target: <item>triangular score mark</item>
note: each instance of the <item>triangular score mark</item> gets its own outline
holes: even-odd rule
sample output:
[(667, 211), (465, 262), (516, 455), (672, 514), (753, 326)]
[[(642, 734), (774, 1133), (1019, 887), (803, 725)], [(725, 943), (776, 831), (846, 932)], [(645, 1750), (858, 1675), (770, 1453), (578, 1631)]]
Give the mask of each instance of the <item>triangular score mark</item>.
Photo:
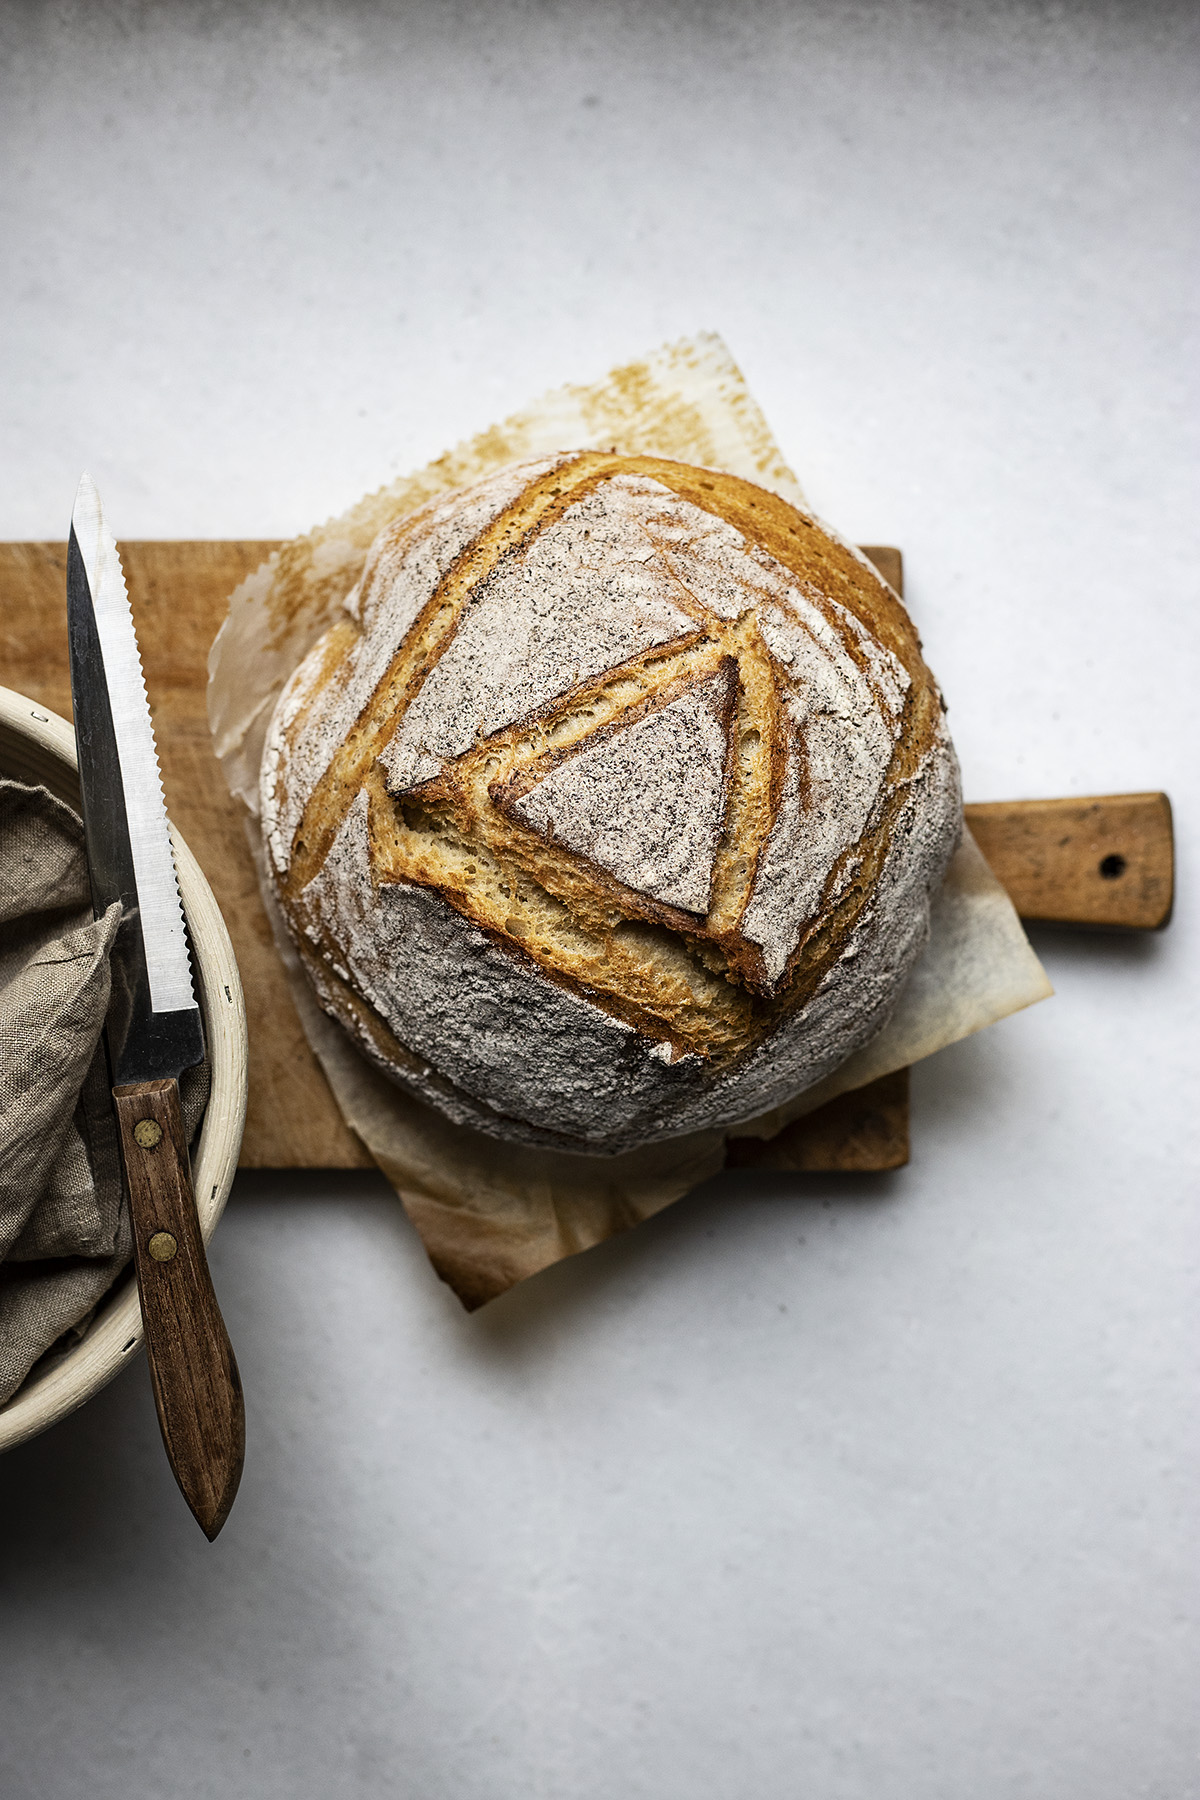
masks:
[(657, 902), (703, 918), (709, 907), (713, 867), (725, 816), (730, 757), (730, 728), (736, 697), (736, 661), (727, 656), (713, 673), (676, 684), (539, 766), (529, 768), (497, 798), (502, 807), (526, 826), (607, 872), (624, 885)]

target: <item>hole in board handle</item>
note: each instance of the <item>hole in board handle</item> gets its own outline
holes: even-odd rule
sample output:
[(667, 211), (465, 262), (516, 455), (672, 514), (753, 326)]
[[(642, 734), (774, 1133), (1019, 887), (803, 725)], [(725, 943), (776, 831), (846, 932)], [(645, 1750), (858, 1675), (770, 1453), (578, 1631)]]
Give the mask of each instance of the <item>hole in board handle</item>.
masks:
[(1116, 880), (1125, 872), (1127, 865), (1126, 859), (1118, 853), (1110, 853), (1103, 858), (1099, 865), (1099, 872), (1102, 878), (1108, 880)]

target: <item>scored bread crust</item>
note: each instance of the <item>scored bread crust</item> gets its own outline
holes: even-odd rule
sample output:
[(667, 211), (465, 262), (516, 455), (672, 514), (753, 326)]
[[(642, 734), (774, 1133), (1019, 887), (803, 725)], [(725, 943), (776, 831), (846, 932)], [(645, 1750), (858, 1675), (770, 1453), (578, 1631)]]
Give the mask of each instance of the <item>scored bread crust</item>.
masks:
[(313, 648), (281, 695), (266, 741), (260, 790), (268, 871), (285, 921), (321, 1003), (391, 1077), (460, 1122), (512, 1140), (606, 1154), (767, 1110), (819, 1080), (882, 1026), (928, 933), (929, 903), (961, 832), (961, 789), (939, 694), (903, 605), (862, 554), (795, 506), (741, 478), (654, 458), (581, 451), (515, 467), (428, 505), (380, 533), (341, 619)]

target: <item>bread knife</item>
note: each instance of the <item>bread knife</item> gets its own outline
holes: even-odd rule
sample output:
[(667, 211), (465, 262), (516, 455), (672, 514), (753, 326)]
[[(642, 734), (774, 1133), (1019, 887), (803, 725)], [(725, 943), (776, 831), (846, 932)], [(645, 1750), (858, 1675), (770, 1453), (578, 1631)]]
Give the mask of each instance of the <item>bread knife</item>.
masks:
[(78, 485), (68, 546), (67, 591), (70, 669), (86, 847), (95, 917), (119, 900), (123, 911), (111, 952), (112, 994), (105, 1024), (109, 1069), (133, 1229), (134, 1259), (154, 1398), (167, 1457), (184, 1498), (210, 1542), (220, 1532), (236, 1495), (244, 1458), (244, 1406), (239, 1372), (211, 1282), (194, 1197), (178, 1087), (179, 1075), (204, 1059), (204, 1042), (141, 662), (120, 559), (94, 484), (86, 474)]

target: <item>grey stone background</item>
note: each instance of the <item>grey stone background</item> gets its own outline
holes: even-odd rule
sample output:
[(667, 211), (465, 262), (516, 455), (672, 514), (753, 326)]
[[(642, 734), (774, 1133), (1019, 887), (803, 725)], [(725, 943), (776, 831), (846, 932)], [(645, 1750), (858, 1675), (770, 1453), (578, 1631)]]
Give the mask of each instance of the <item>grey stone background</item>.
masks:
[(1176, 923), (1156, 941), (1040, 934), (1057, 998), (918, 1070), (912, 1167), (890, 1178), (722, 1178), (635, 1234), (546, 1274), (470, 1319), (440, 1285), (382, 1181), (314, 1174), (241, 1178), (214, 1247), (214, 1272), (249, 1390), (250, 1448), (239, 1505), (212, 1549), (186, 1515), (162, 1458), (143, 1365), (53, 1432), (0, 1462), (0, 1789), (6, 1800), (392, 1800), (1178, 1800), (1197, 1794), (1196, 884), (1197, 10), (1193, 5), (877, 0), (739, 4), (21, 4), (0, 8), (0, 534), (61, 537), (81, 466), (92, 469), (121, 536), (292, 533), (537, 394), (699, 327), (724, 333), (818, 509), (851, 535), (905, 547), (911, 603), (945, 689), (971, 798), (1166, 787), (1176, 800), (1182, 879)]

